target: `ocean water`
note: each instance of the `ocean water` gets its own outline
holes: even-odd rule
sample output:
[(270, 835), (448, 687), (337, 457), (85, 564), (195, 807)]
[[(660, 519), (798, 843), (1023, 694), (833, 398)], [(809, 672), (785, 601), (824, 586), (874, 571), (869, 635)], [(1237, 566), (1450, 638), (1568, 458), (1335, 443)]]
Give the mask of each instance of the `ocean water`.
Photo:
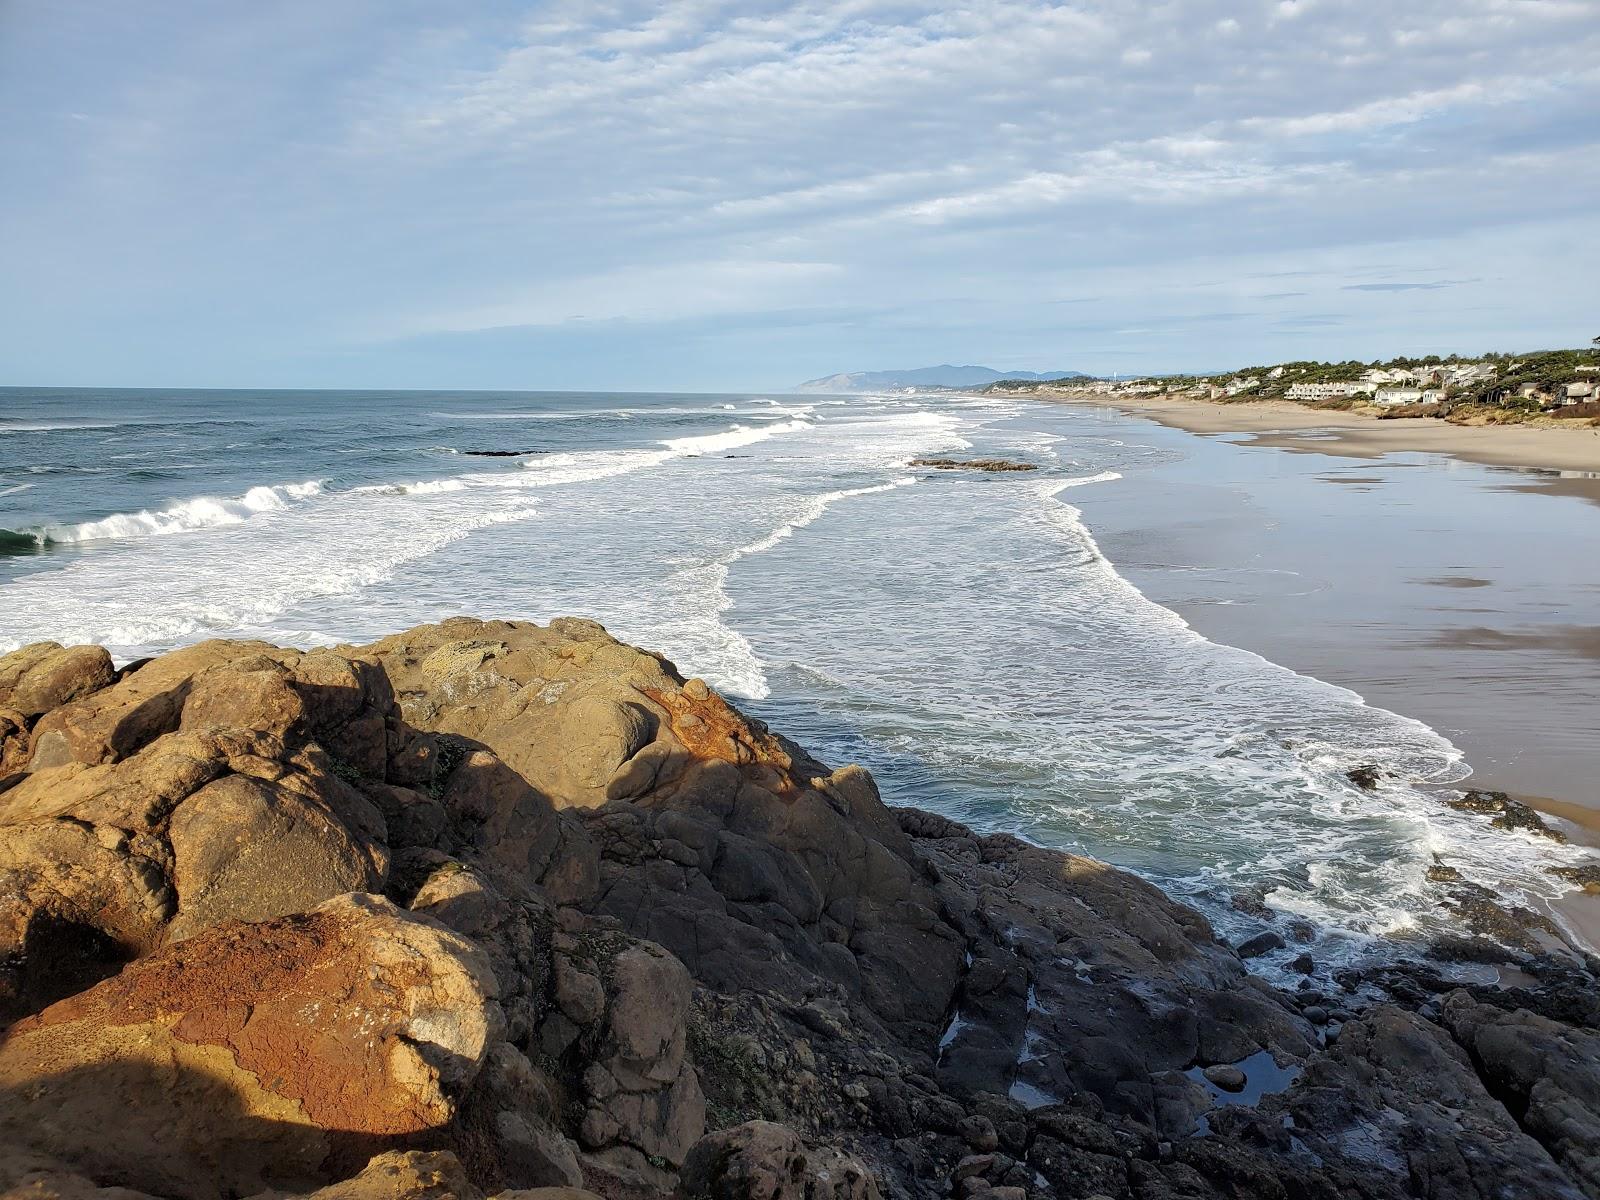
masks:
[[(360, 640), (456, 614), (544, 621), (564, 613), (596, 618), (619, 637), (660, 651), (834, 764), (856, 760), (873, 770), (887, 798), (1129, 867), (1203, 908), (1229, 937), (1257, 929), (1230, 901), (1244, 891), (1310, 923), (1323, 961), (1402, 952), (1449, 925), (1425, 870), (1439, 859), (1514, 902), (1541, 903), (1562, 891), (1544, 869), (1587, 853), (1493, 830), (1442, 805), (1436, 789), (1470, 774), (1461, 752), (1436, 730), (1335, 685), (1206, 638), (1134, 586), (1101, 551), (1082, 511), (1098, 488), (1133, 489), (1184, 462), (1183, 441), (1136, 420), (1096, 411), (976, 397), (830, 397), (524, 393), (152, 392), (0, 389), (0, 652), (37, 639), (104, 643), (122, 660), (220, 635), (307, 646)], [(918, 455), (1026, 458), (1042, 469), (1016, 474), (939, 473), (908, 465)], [(1344, 772), (1373, 762), (1389, 776), (1375, 793), (1352, 787)]]

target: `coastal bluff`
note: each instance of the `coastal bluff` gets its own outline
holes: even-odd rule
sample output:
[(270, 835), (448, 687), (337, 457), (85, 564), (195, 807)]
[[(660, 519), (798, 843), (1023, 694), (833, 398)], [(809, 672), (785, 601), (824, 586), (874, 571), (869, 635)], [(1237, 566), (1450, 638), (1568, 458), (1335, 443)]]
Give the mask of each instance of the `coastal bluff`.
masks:
[(355, 647), (298, 651), (250, 641), (210, 641), (117, 669), (104, 649), (37, 644), (0, 658), (0, 1198), (372, 1200), (708, 1197), (718, 1200), (1136, 1200), (1600, 1197), (1600, 1000), (1595, 961), (1502, 947), (1507, 984), (1458, 986), (1424, 961), (1283, 991), (1254, 974), (1199, 913), (1109, 865), (884, 803), (866, 770), (827, 766), (664, 660), (577, 618), (532, 624), (458, 618)]

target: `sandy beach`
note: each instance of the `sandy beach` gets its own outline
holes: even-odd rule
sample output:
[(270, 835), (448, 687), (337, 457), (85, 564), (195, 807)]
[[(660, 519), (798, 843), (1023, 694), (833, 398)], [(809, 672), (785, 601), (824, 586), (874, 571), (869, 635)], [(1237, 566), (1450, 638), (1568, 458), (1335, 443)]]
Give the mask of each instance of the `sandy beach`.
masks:
[(1380, 420), (1364, 413), (1313, 409), (1286, 400), (1224, 403), (1166, 396), (1125, 398), (1063, 392), (1040, 395), (1052, 401), (1106, 405), (1200, 435), (1246, 435), (1245, 444), (1371, 460), (1402, 451), (1441, 454), (1484, 465), (1521, 468), (1550, 475), (1529, 476), (1512, 486), (1579, 496), (1600, 502), (1600, 428), (1575, 423), (1572, 428), (1458, 425), (1427, 417)]

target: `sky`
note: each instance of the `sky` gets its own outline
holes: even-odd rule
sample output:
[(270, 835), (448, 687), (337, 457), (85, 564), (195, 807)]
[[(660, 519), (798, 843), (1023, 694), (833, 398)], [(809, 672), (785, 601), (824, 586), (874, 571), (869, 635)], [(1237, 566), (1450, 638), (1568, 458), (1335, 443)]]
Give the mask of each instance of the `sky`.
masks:
[(791, 3), (328, 0), (0, 0), (0, 385), (720, 390), (778, 388), (829, 373), (957, 363), (1103, 374), (1214, 369), (1300, 358), (1335, 359), (1585, 345), (1600, 332), (1600, 0), (1269, 0), (928, 5), (860, 0)]

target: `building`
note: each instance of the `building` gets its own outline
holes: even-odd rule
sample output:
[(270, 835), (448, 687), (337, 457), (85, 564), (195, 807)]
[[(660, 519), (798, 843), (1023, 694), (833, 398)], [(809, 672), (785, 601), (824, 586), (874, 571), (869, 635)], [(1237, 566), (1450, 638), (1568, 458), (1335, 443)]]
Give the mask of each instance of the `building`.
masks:
[(1373, 403), (1387, 407), (1419, 403), (1426, 404), (1439, 402), (1443, 397), (1443, 393), (1436, 389), (1425, 389), (1410, 387), (1379, 388), (1373, 395)]
[(1374, 368), (1364, 373), (1362, 380), (1372, 385), (1403, 384), (1415, 383), (1419, 380), (1417, 374), (1409, 369), (1401, 368), (1386, 369), (1380, 368)]
[(1577, 381), (1565, 385), (1561, 390), (1561, 400), (1563, 404), (1573, 404), (1589, 402), (1596, 399), (1597, 387), (1595, 383), (1587, 381)]
[(1493, 364), (1480, 362), (1445, 366), (1438, 371), (1439, 382), (1448, 386), (1457, 387), (1494, 379), (1497, 374), (1497, 369)]
[(1290, 399), (1318, 400), (1359, 395), (1372, 392), (1371, 385), (1357, 381), (1327, 383), (1297, 383), (1290, 386), (1285, 394)]

